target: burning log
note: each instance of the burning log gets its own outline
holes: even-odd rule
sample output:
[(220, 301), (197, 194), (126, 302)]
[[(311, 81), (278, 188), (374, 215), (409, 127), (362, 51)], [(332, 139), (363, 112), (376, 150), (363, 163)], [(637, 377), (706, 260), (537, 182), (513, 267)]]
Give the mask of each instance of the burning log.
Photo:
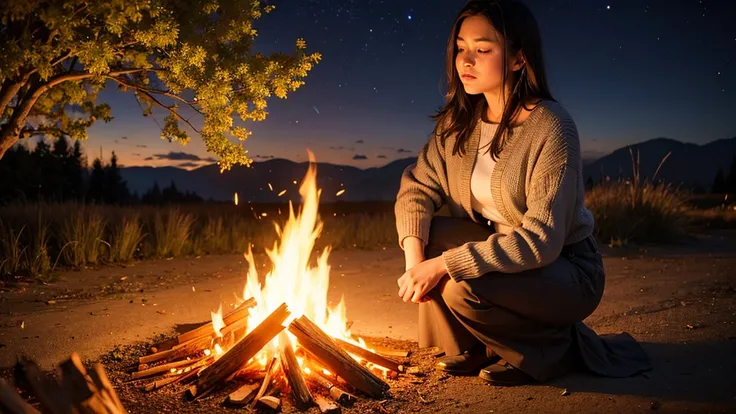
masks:
[[(256, 305), (256, 302), (254, 298), (249, 298), (235, 309), (223, 316), (223, 321), (225, 325), (229, 325), (241, 319), (247, 318), (248, 314), (250, 308)], [(196, 338), (204, 336), (211, 336), (215, 330), (211, 321), (178, 336), (178, 343), (182, 344)]]
[(194, 387), (189, 389), (191, 394), (194, 398), (199, 394), (210, 390), (215, 384), (231, 375), (247, 364), (250, 359), (267, 343), (273, 339), (276, 335), (284, 329), (282, 324), (290, 314), (285, 303), (274, 311), (257, 327), (244, 338), (224, 354), (214, 363), (202, 371)]
[(347, 407), (352, 407), (357, 398), (353, 395), (341, 389), (331, 381), (323, 376), (319, 373), (313, 371), (307, 376), (308, 381), (312, 382), (319, 385), (327, 390), (331, 398), (338, 402), (341, 405)]
[(247, 313), (242, 318), (234, 321), (226, 326), (220, 332), (223, 338), (218, 338), (213, 328), (208, 335), (202, 335), (188, 340), (175, 346), (171, 349), (144, 356), (139, 358), (139, 365), (148, 364), (162, 360), (174, 360), (193, 355), (211, 347), (215, 343), (219, 343), (227, 348), (238, 339), (245, 331), (247, 327)]
[(319, 408), (321, 413), (328, 414), (337, 414), (341, 413), (341, 408), (335, 402), (324, 397), (319, 395), (315, 395), (315, 401)]
[(341, 347), (346, 351), (374, 364), (379, 365), (387, 369), (397, 372), (403, 371), (403, 366), (394, 361), (388, 359), (369, 350), (353, 344), (339, 338), (333, 338), (337, 343)]
[(302, 410), (306, 409), (315, 404), (302, 374), (302, 371), (297, 360), (292, 346), (291, 341), (286, 332), (281, 332), (279, 339), (279, 356), (282, 368), (287, 378), (288, 383), (294, 396), (296, 408)]
[(344, 379), (351, 385), (357, 389), (375, 398), (382, 398), (387, 396), (390, 386), (361, 365), (345, 351), (329, 336), (310, 320), (305, 315), (290, 323), (288, 330), (296, 336), (301, 346), (329, 369)]
[(275, 365), (276, 361), (276, 357), (272, 357), (269, 361), (266, 367), (266, 373), (263, 381), (251, 405), (251, 408), (254, 408), (260, 398), (264, 396), (271, 384), (271, 379)]

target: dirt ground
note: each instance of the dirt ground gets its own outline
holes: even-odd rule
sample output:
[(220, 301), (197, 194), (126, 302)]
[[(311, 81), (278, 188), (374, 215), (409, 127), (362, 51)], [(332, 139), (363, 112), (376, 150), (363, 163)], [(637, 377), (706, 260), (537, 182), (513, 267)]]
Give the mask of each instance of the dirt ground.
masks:
[[(599, 333), (628, 332), (640, 341), (652, 359), (654, 369), (647, 374), (625, 379), (600, 378), (586, 373), (575, 373), (548, 383), (509, 388), (490, 387), (477, 377), (450, 377), (434, 372), (432, 350), (417, 350), (415, 339), (416, 308), (397, 299), (395, 280), (404, 268), (400, 249), (332, 252), (329, 300), (334, 303), (344, 295), (353, 332), (386, 346), (412, 350), (406, 364), (419, 367), (420, 375), (402, 375), (390, 381), (392, 398), (379, 401), (363, 397), (353, 408), (342, 408), (345, 413), (462, 412), (612, 412), (736, 412), (736, 308), (736, 232), (711, 232), (683, 245), (604, 249), (607, 284), (602, 304), (585, 322)], [(0, 366), (10, 367), (18, 354), (30, 355), (48, 369), (75, 349), (86, 359), (103, 361), (129, 412), (232, 412), (220, 405), (227, 390), (221, 390), (200, 401), (185, 402), (176, 386), (145, 394), (137, 389), (141, 382), (129, 382), (125, 368), (154, 343), (156, 335), (169, 336), (207, 318), (218, 303), (242, 289), (243, 262), (240, 256), (205, 257), (143, 262), (127, 267), (107, 267), (62, 273), (60, 281), (46, 286), (22, 281), (2, 285), (0, 295)], [(284, 396), (284, 412), (294, 411), (289, 396)]]

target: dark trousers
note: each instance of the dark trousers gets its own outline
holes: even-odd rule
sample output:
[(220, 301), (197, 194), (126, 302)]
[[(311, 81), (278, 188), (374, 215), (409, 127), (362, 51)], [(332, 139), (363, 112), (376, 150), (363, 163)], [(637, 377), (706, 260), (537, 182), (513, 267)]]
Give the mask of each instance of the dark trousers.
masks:
[[(541, 382), (565, 374), (580, 361), (577, 340), (582, 328), (585, 335), (596, 335), (580, 322), (593, 312), (601, 301), (605, 283), (605, 274), (601, 255), (592, 236), (564, 249), (560, 257), (552, 263), (544, 267), (511, 274), (494, 272), (458, 283), (446, 276), (429, 294), (431, 301), (419, 304), (419, 347), (439, 346), (449, 355), (457, 355), (482, 343), (511, 364)], [(471, 241), (485, 240), (492, 233), (491, 229), (467, 219), (444, 217), (435, 217), (430, 227), (430, 237), (424, 253), (427, 259), (441, 255), (444, 251)]]

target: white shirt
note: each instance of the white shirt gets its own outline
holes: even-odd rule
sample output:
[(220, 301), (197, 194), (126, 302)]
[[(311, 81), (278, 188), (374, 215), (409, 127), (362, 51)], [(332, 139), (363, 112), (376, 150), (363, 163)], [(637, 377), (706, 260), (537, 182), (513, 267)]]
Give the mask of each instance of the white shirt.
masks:
[(506, 227), (507, 229), (509, 225), (497, 208), (491, 193), (491, 176), (496, 163), (492, 158), (489, 150), (491, 141), (497, 129), (498, 124), (492, 124), (481, 121), (481, 135), (476, 159), (471, 178), (471, 204), (473, 209), (480, 213), (487, 220), (489, 227), (492, 223), (497, 232), (501, 232), (501, 228)]

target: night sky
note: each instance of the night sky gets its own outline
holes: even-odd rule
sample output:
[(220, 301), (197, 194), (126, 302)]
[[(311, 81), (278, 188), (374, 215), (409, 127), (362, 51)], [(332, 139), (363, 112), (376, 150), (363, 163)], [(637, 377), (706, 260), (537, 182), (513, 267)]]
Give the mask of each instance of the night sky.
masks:
[[(324, 60), (309, 73), (305, 85), (284, 100), (273, 97), (269, 102), (270, 115), (264, 122), (247, 124), (255, 133), (244, 145), (256, 162), (271, 157), (305, 161), (310, 148), (319, 161), (366, 167), (379, 166), (397, 159), (416, 155), (434, 126), (429, 117), (443, 104), (444, 52), (451, 25), (464, 0), (272, 0), (277, 9), (257, 22), (259, 51), (292, 51), (297, 37), (306, 39), (309, 52), (321, 52)], [(623, 145), (665, 136), (685, 142), (702, 143), (736, 136), (736, 105), (733, 101), (736, 86), (736, 1), (728, 0), (610, 0), (526, 0), (540, 24), (550, 85), (554, 97), (570, 111), (578, 126), (585, 156), (607, 153)], [(189, 167), (211, 162), (198, 135), (186, 147), (158, 139), (161, 133), (153, 119), (143, 117), (132, 95), (109, 91), (100, 96), (113, 105), (114, 122), (95, 124), (85, 145), (92, 157), (116, 151), (123, 165), (174, 165)], [(163, 124), (163, 114), (157, 111), (159, 123)]]

